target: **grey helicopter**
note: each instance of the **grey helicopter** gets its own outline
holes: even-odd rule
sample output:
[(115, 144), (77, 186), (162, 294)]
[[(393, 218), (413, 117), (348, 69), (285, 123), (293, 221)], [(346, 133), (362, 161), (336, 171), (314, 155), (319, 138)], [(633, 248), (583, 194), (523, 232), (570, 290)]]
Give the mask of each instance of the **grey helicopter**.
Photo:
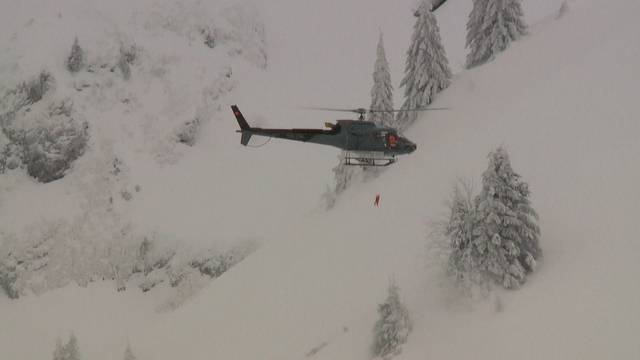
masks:
[(368, 113), (438, 110), (443, 110), (447, 108), (425, 108), (402, 110), (375, 110), (362, 108), (352, 109), (309, 108), (313, 110), (351, 112), (359, 114), (359, 120), (337, 120), (335, 124), (329, 122), (325, 123), (326, 129), (304, 129), (300, 128), (282, 129), (251, 127), (236, 105), (232, 105), (231, 108), (240, 128), (236, 132), (241, 133), (241, 144), (247, 146), (252, 136), (256, 135), (332, 146), (345, 150), (344, 165), (365, 166), (388, 166), (396, 162), (396, 156), (409, 154), (417, 150), (417, 145), (406, 138), (399, 135), (397, 129), (390, 127), (379, 126), (373, 122), (364, 119), (364, 115)]

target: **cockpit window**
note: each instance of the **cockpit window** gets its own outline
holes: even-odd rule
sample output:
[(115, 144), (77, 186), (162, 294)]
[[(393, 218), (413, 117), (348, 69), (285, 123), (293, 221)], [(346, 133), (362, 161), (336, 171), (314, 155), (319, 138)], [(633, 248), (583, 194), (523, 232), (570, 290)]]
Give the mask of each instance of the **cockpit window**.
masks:
[(387, 143), (389, 148), (394, 148), (397, 146), (398, 142), (398, 137), (394, 134), (389, 134), (387, 137)]

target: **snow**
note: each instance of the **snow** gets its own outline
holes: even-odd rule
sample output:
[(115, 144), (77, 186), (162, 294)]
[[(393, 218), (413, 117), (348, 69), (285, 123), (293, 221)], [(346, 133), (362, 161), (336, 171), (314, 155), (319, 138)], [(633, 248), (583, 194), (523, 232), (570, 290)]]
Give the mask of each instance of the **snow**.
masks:
[[(592, 359), (640, 357), (640, 300), (637, 263), (640, 203), (640, 175), (636, 92), (640, 59), (636, 18), (640, 5), (636, 0), (574, 0), (564, 17), (555, 21), (561, 0), (541, 0), (523, 3), (531, 33), (488, 64), (464, 71), (464, 33), (470, 2), (449, 0), (437, 16), (449, 59), (457, 72), (450, 87), (438, 96), (432, 106), (448, 106), (451, 111), (426, 113), (406, 134), (419, 148), (377, 177), (346, 190), (331, 211), (325, 213), (319, 202), (336, 161), (335, 149), (275, 140), (261, 149), (242, 148), (226, 105), (237, 102), (250, 123), (276, 127), (318, 127), (335, 115), (298, 110), (298, 106), (350, 106), (367, 104), (378, 31), (382, 27), (394, 84), (399, 82), (414, 19), (409, 11), (412, 1), (313, 1), (276, 0), (258, 5), (266, 28), (268, 64), (266, 72), (243, 58), (209, 56), (183, 43), (190, 35), (141, 30), (117, 3), (66, 1), (64, 6), (38, 1), (12, 3), (2, 17), (2, 44), (11, 50), (0, 57), (1, 88), (33, 74), (46, 65), (61, 72), (76, 32), (70, 24), (89, 30), (101, 19), (117, 19), (122, 32), (135, 31), (135, 42), (148, 51), (146, 66), (164, 67), (169, 77), (161, 83), (132, 74), (133, 83), (114, 86), (139, 97), (140, 105), (129, 118), (122, 107), (104, 110), (112, 102), (84, 102), (88, 112), (100, 116), (98, 140), (65, 179), (42, 186), (16, 172), (0, 176), (0, 215), (3, 230), (17, 231), (39, 219), (75, 218), (102, 196), (100, 187), (91, 186), (114, 152), (126, 160), (126, 186), (142, 185), (132, 202), (119, 202), (118, 212), (141, 232), (151, 229), (191, 244), (259, 238), (264, 246), (173, 312), (155, 313), (155, 298), (133, 290), (118, 294), (113, 283), (94, 283), (83, 289), (74, 285), (14, 301), (0, 297), (0, 333), (3, 358), (38, 359), (51, 357), (57, 339), (76, 333), (81, 354), (88, 359), (120, 359), (129, 341), (138, 359), (301, 359), (316, 347), (315, 359), (368, 359), (377, 304), (383, 301), (390, 277), (396, 280), (415, 325), (399, 359), (450, 358)], [(509, 151), (513, 168), (529, 183), (533, 205), (539, 215), (544, 258), (521, 290), (492, 293), (488, 299), (466, 302), (446, 285), (428, 250), (428, 223), (447, 213), (444, 204), (457, 177), (479, 180), (490, 151), (501, 144)], [(202, 105), (200, 93), (228, 65), (233, 67), (234, 90), (220, 102), (222, 111), (212, 113), (195, 147), (166, 147), (166, 137)], [(144, 1), (128, 11), (143, 16), (150, 8), (188, 23), (195, 12), (187, 4), (162, 12), (162, 3)], [(59, 6), (64, 7), (63, 19), (55, 39), (48, 35)], [(11, 34), (24, 27), (33, 16), (35, 29), (10, 42)], [(11, 55), (24, 54), (16, 72)], [(380, 207), (373, 207), (373, 197), (381, 193)], [(99, 27), (92, 34), (97, 41), (105, 29)], [(104, 95), (115, 97), (121, 91), (109, 90)], [(101, 50), (118, 49), (115, 41)], [(73, 81), (61, 73), (53, 73), (65, 81)], [(81, 47), (89, 42), (78, 34)]]

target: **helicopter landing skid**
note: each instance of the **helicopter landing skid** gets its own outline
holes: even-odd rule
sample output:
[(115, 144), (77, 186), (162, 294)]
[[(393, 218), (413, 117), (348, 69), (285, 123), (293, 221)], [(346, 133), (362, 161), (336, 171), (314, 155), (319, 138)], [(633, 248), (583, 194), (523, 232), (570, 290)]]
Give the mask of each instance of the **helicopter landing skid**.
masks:
[(386, 155), (381, 152), (356, 152), (352, 151), (346, 153), (344, 159), (344, 164), (350, 166), (377, 167), (381, 167), (388, 166), (395, 163), (396, 159), (394, 155)]

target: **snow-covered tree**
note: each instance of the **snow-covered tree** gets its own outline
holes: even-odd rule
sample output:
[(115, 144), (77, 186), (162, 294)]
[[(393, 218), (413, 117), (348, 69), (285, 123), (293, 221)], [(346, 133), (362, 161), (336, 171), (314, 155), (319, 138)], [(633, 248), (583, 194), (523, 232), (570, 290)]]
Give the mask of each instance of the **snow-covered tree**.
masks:
[(449, 272), (459, 280), (465, 280), (476, 272), (477, 267), (475, 262), (478, 258), (477, 254), (473, 253), (474, 230), (477, 226), (477, 209), (474, 200), (471, 186), (465, 183), (455, 185), (453, 194), (448, 204), (450, 213), (443, 230), (449, 250)]
[[(6, 255), (1, 253), (2, 258), (0, 258), (0, 287), (9, 298), (14, 299), (19, 298), (19, 293), (16, 287), (16, 282), (18, 278), (18, 263), (14, 257), (12, 253)], [(5, 234), (0, 232), (0, 236), (5, 236)]]
[(540, 230), (536, 223), (537, 215), (531, 206), (528, 186), (512, 168), (507, 152), (500, 147), (489, 154), (489, 165), (482, 177), (482, 188), (480, 194), (474, 197), (470, 185), (456, 186), (449, 205), (450, 215), (442, 227), (437, 230), (437, 234), (444, 235), (445, 245), (439, 247), (448, 247), (448, 272), (453, 275), (463, 288), (473, 285), (486, 286), (493, 282), (510, 289), (518, 287), (525, 282), (526, 275), (535, 270), (536, 262), (542, 255), (539, 243)]
[(118, 61), (117, 65), (122, 75), (125, 80), (129, 80), (131, 76), (131, 68), (129, 64), (124, 56), (121, 56)]
[(332, 189), (328, 189), (323, 196), (328, 209), (332, 208), (335, 204), (339, 195), (346, 190), (353, 180), (359, 169), (359, 167), (347, 165), (344, 160), (346, 155), (343, 150), (339, 156), (340, 162), (332, 170), (334, 174), (335, 184)]
[(520, 0), (473, 0), (473, 8), (468, 18), (466, 46), (470, 49), (466, 63), (467, 67), (471, 67), (479, 65), (491, 59), (498, 53), (506, 49), (511, 43), (527, 33), (527, 26), (524, 20), (524, 16)]
[[(376, 111), (388, 111), (393, 110), (393, 87), (391, 81), (389, 66), (386, 58), (382, 34), (380, 34), (377, 50), (377, 57), (374, 65), (373, 80), (373, 85), (371, 91), (371, 102), (370, 109)], [(372, 112), (369, 116), (369, 120), (374, 122), (380, 126), (386, 126), (393, 125), (394, 117), (392, 112)]]
[(128, 342), (124, 355), (124, 360), (136, 360), (136, 358), (132, 351), (129, 343)]
[(74, 334), (72, 333), (68, 342), (63, 346), (61, 341), (59, 338), (57, 341), (53, 356), (53, 360), (79, 360), (81, 359), (78, 346), (77, 344), (77, 340)]
[[(41, 125), (22, 132), (23, 158), (28, 173), (40, 182), (47, 183), (64, 177), (66, 171), (70, 169), (74, 161), (84, 154), (87, 144), (89, 135), (88, 130), (88, 124), (74, 108), (73, 103), (69, 98), (61, 101), (52, 103), (38, 115)], [(19, 113), (21, 118), (35, 120), (27, 109)]]
[(15, 91), (16, 96), (16, 100), (13, 104), (13, 111), (17, 111), (25, 106), (36, 103), (43, 99), (45, 95), (55, 86), (56, 81), (52, 74), (48, 70), (43, 70), (36, 76), (30, 80), (19, 85)]
[(120, 51), (120, 55), (118, 60), (117, 65), (122, 75), (125, 80), (129, 80), (131, 76), (131, 65), (135, 62), (139, 55), (141, 51), (140, 47), (132, 43), (125, 44), (121, 44)]
[(77, 37), (76, 37), (72, 46), (71, 53), (67, 60), (67, 68), (70, 72), (74, 73), (79, 71), (83, 67), (84, 63), (84, 50), (80, 47), (79, 42)]
[(508, 155), (504, 148), (500, 147), (489, 154), (489, 165), (482, 177), (482, 191), (476, 199), (479, 222), (475, 230), (474, 247), (473, 251), (478, 251), (479, 260), (482, 270), (491, 278), (506, 288), (515, 288), (524, 283), (526, 274), (535, 270), (536, 262), (542, 255), (539, 245), (540, 229), (536, 223), (537, 215), (531, 205), (529, 198), (530, 194), (527, 183), (521, 180), (519, 175), (513, 171)]
[(199, 131), (202, 125), (200, 118), (197, 117), (192, 120), (190, 120), (182, 124), (182, 125), (178, 130), (176, 135), (178, 142), (185, 144), (189, 146), (194, 146), (196, 142)]
[(466, 26), (467, 33), (466, 38), (466, 47), (471, 49), (471, 53), (467, 55), (467, 67), (473, 66), (470, 62), (471, 55), (474, 51), (474, 49), (480, 47), (481, 39), (483, 41), (482, 32), (487, 4), (489, 0), (473, 0), (473, 6), (468, 19)]
[(65, 356), (64, 347), (61, 340), (58, 338), (56, 342), (56, 346), (53, 355), (53, 360), (65, 360)]
[(412, 329), (412, 323), (409, 317), (408, 311), (404, 305), (400, 300), (399, 291), (399, 287), (392, 281), (388, 288), (388, 294), (384, 303), (378, 305), (378, 310), (379, 318), (373, 327), (374, 339), (371, 350), (374, 357), (378, 357), (387, 360), (401, 352), (401, 346), (405, 344)]
[[(435, 16), (430, 10), (432, 5), (429, 0), (422, 0), (416, 12), (417, 19), (415, 23), (410, 47), (407, 53), (405, 75), (400, 85), (404, 90), (405, 99), (401, 109), (412, 109), (421, 108), (431, 103), (437, 93), (449, 86), (451, 77), (451, 73)], [(398, 128), (407, 128), (417, 117), (417, 112), (413, 111), (398, 112), (397, 121)]]
[(74, 334), (72, 333), (68, 342), (65, 346), (64, 348), (66, 356), (66, 360), (80, 360), (79, 348), (78, 347), (77, 340)]

